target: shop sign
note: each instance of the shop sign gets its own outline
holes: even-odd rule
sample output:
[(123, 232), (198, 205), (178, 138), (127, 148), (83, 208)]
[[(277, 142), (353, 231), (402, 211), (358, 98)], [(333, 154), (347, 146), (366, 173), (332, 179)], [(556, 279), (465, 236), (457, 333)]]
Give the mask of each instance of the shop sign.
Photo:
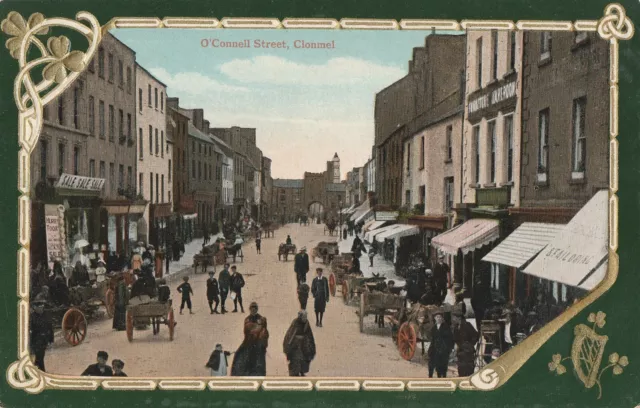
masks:
[(105, 183), (105, 179), (88, 177), (73, 175), (62, 173), (56, 185), (56, 188), (61, 188), (78, 190), (93, 191), (101, 191)]
[(496, 89), (469, 101), (468, 108), (468, 114), (472, 114), (478, 111), (490, 108), (491, 107), (516, 96), (516, 81), (514, 80), (500, 86)]
[(45, 226), (47, 255), (49, 264), (52, 266), (53, 262), (56, 258), (63, 258), (62, 238), (60, 224), (61, 226), (61, 217), (63, 217), (63, 212), (59, 210), (59, 206), (53, 205), (45, 205)]

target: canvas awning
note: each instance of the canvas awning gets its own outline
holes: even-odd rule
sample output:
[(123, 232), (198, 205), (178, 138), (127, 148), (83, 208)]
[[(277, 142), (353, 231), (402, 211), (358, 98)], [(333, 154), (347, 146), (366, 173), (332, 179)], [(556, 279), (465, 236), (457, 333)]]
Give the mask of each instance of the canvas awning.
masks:
[(355, 209), (355, 205), (352, 205), (352, 206), (346, 209), (344, 209), (340, 212), (343, 214), (347, 214), (353, 212)]
[(605, 276), (608, 257), (608, 191), (602, 189), (592, 197), (589, 201), (554, 238), (523, 272), (545, 279), (588, 290), (593, 289)]
[(403, 224), (398, 224), (394, 226), (395, 228), (390, 229), (375, 236), (375, 240), (379, 242), (384, 242), (385, 239), (392, 239), (399, 240), (399, 238), (406, 236), (418, 234), (419, 232), (419, 228), (415, 226)]
[(373, 210), (369, 209), (364, 213), (362, 215), (355, 219), (355, 224), (357, 224), (361, 222), (365, 222), (371, 218), (372, 216), (373, 218)]
[(564, 224), (537, 223), (529, 222), (525, 222), (506, 238), (482, 259), (484, 261), (505, 265), (517, 268), (521, 268), (542, 251), (547, 244), (564, 228)]
[(366, 232), (375, 230), (381, 227), (386, 223), (389, 221), (370, 221), (369, 223), (364, 225), (363, 231)]
[(473, 251), (498, 239), (499, 237), (499, 224), (498, 220), (488, 219), (470, 219), (464, 223), (444, 233), (437, 236), (431, 240), (431, 244), (443, 252), (452, 255), (457, 255), (458, 251), (461, 250), (463, 255)]
[(392, 225), (377, 229), (368, 231), (369, 232), (365, 233), (364, 240), (368, 242), (372, 242), (375, 238), (375, 236), (379, 234), (394, 228), (397, 227), (397, 224), (393, 225)]
[(368, 228), (377, 221), (374, 220), (371, 220), (369, 221), (363, 225), (362, 230), (364, 232), (368, 231)]
[(354, 213), (351, 215), (350, 219), (352, 220), (356, 220), (360, 218), (361, 216), (366, 214), (366, 213), (371, 211), (369, 203), (369, 200), (365, 200), (360, 206), (356, 208)]

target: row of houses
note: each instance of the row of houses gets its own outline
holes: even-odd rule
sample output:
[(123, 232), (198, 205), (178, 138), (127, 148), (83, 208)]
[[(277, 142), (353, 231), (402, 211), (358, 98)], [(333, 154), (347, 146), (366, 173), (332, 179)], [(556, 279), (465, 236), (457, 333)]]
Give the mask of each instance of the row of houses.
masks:
[[(256, 128), (212, 128), (202, 109), (182, 107), (178, 98), (168, 96), (167, 86), (137, 62), (135, 51), (110, 34), (105, 34), (94, 58), (72, 86), (44, 108), (44, 128), (31, 158), (33, 260), (49, 261), (54, 257), (72, 253), (74, 242), (82, 239), (91, 243), (94, 250), (128, 253), (139, 240), (162, 248), (176, 238), (188, 241), (202, 232), (205, 225), (211, 232), (223, 223), (252, 218), (256, 221), (270, 217), (267, 203), (271, 201), (271, 162), (256, 145)], [(48, 226), (56, 224), (55, 232)], [(44, 224), (48, 234), (42, 234)]]
[(391, 208), (405, 227), (396, 227), (397, 234), (379, 233), (392, 248), (384, 253), (400, 267), (417, 254), (432, 263), (437, 254), (444, 254), (452, 269), (451, 282), (471, 297), (476, 289), (496, 292), (506, 300), (519, 304), (541, 293), (564, 305), (593, 287), (604, 277), (607, 263), (607, 189), (609, 185), (609, 44), (592, 32), (470, 31), (459, 35), (428, 34), (423, 46), (414, 48), (407, 75), (377, 93), (375, 103), (375, 135), (371, 159), (360, 168), (353, 170), (348, 192), (349, 199), (361, 205), (351, 219), (366, 222), (369, 230), (380, 213), (387, 217)]

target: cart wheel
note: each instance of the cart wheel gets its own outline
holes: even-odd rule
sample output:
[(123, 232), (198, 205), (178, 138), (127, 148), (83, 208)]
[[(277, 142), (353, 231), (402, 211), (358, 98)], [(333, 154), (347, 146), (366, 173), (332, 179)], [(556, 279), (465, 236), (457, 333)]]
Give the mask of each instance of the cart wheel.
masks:
[(108, 289), (105, 295), (105, 305), (108, 317), (112, 319), (115, 313), (115, 293), (112, 289)]
[(336, 281), (335, 276), (332, 272), (329, 277), (329, 282), (328, 282), (331, 295), (335, 297), (336, 291)]
[(360, 297), (359, 319), (359, 327), (361, 334), (364, 330), (364, 323), (365, 309), (364, 294), (361, 294)]
[(342, 284), (342, 293), (343, 299), (345, 304), (348, 304), (350, 299), (349, 288), (348, 283), (345, 279)]
[(83, 342), (86, 336), (87, 330), (87, 320), (83, 313), (78, 308), (71, 308), (63, 315), (62, 327), (65, 340), (72, 346), (76, 346)]
[(174, 313), (173, 309), (170, 309), (168, 316), (168, 320), (169, 332), (170, 341), (173, 341), (174, 337), (175, 320)]
[(416, 347), (417, 338), (415, 328), (408, 322), (404, 322), (401, 326), (398, 332), (398, 338), (397, 343), (399, 352), (403, 359), (410, 361), (413, 357), (415, 353)]
[(126, 317), (126, 332), (129, 343), (133, 340), (134, 325), (134, 321), (133, 316), (131, 312), (127, 312)]

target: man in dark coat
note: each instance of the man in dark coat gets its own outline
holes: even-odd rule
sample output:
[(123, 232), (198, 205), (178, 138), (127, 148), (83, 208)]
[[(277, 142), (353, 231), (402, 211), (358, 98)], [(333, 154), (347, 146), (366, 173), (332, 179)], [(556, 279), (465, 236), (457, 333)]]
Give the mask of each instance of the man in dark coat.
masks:
[(228, 312), (225, 307), (225, 303), (231, 286), (231, 276), (229, 272), (229, 264), (225, 264), (223, 269), (220, 274), (218, 279), (220, 292), (221, 302), (221, 313), (224, 314)]
[(322, 327), (322, 323), (323, 315), (326, 309), (326, 305), (329, 301), (330, 294), (329, 291), (329, 287), (327, 278), (323, 276), (323, 272), (322, 268), (316, 268), (317, 276), (312, 282), (311, 291), (314, 298), (314, 308), (316, 316), (316, 327)]
[(244, 309), (242, 301), (242, 289), (245, 285), (245, 281), (242, 275), (237, 270), (237, 268), (234, 264), (231, 268), (232, 273), (231, 278), (231, 290), (235, 293), (235, 298), (233, 299), (234, 307), (233, 313), (238, 312), (238, 304), (240, 305), (241, 311), (244, 314)]
[(31, 353), (35, 356), (35, 364), (41, 371), (45, 372), (45, 367), (44, 360), (47, 346), (54, 342), (54, 333), (51, 316), (44, 310), (46, 302), (42, 297), (37, 297), (32, 303), (32, 311), (29, 320), (29, 325), (30, 337), (29, 337)]
[(450, 269), (448, 265), (444, 262), (444, 255), (440, 255), (436, 264), (434, 268), (434, 282), (436, 299), (440, 305), (445, 300), (447, 292), (449, 285), (449, 279)]
[(433, 377), (434, 369), (437, 373), (438, 378), (446, 378), (448, 367), (449, 357), (454, 345), (453, 336), (450, 328), (444, 320), (444, 316), (440, 310), (434, 316), (435, 322), (431, 334), (431, 342), (428, 351), (428, 355), (429, 359), (428, 364), (429, 374), (429, 378)]
[(258, 314), (258, 303), (252, 302), (250, 306), (250, 315), (245, 318), (244, 323), (244, 340), (236, 352), (232, 366), (231, 373), (232, 376), (266, 376), (266, 352), (268, 344), (269, 333), (267, 327), (267, 319)]
[(303, 310), (298, 313), (298, 317), (294, 319), (285, 335), (283, 345), (283, 350), (289, 363), (289, 376), (304, 376), (310, 370), (310, 363), (314, 358), (316, 354), (316, 347), (315, 342), (311, 328), (307, 318), (307, 312)]
[(115, 304), (112, 328), (118, 331), (126, 330), (126, 307), (128, 299), (127, 286), (125, 282), (123, 277), (120, 277), (115, 289)]
[(90, 286), (90, 280), (88, 272), (86, 266), (79, 261), (77, 261), (72, 273), (72, 286)]
[(108, 359), (108, 353), (104, 351), (99, 351), (97, 355), (97, 363), (95, 364), (89, 365), (81, 375), (84, 376), (89, 376), (108, 377), (113, 376), (113, 372), (111, 367), (106, 364)]
[[(218, 310), (219, 300), (219, 285), (217, 279), (214, 277), (215, 273), (214, 271), (209, 271), (209, 278), (207, 281), (207, 298), (210, 309), (210, 314), (219, 314)], [(215, 301), (215, 308), (212, 306)]]
[(479, 339), (479, 335), (475, 328), (468, 322), (466, 320), (464, 315), (457, 316), (457, 318), (460, 323), (454, 330), (453, 337), (454, 341), (458, 347), (457, 349), (458, 371), (458, 377), (464, 377), (471, 376), (474, 372), (475, 347)]
[(310, 288), (308, 284), (304, 281), (302, 282), (301, 282), (297, 290), (298, 300), (299, 298), (300, 307), (302, 310), (306, 310), (306, 308), (309, 296)]
[(297, 276), (297, 283), (298, 287), (302, 281), (306, 281), (306, 275), (309, 270), (309, 258), (306, 252), (306, 247), (302, 247), (299, 253), (295, 255), (294, 262), (294, 270)]
[(286, 241), (286, 245), (290, 245), (292, 244), (292, 240), (290, 236), (291, 235), (287, 235)]

